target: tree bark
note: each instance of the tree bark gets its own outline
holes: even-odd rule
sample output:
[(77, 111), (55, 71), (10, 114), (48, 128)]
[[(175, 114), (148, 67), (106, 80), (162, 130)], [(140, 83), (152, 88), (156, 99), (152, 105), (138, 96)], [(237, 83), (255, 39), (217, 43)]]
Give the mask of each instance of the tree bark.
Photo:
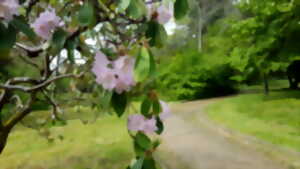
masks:
[(0, 153), (1, 155), (6, 145), (9, 133), (9, 131), (3, 130), (1, 130), (0, 133)]
[(202, 11), (201, 4), (199, 4), (198, 13), (198, 18), (199, 16), (198, 23), (199, 21), (198, 26), (198, 51), (201, 52), (202, 52), (202, 37), (203, 21), (202, 16), (203, 18), (202, 13)]
[(266, 73), (263, 74), (264, 86), (264, 90), (266, 95), (270, 94), (269, 93), (269, 84), (268, 79)]

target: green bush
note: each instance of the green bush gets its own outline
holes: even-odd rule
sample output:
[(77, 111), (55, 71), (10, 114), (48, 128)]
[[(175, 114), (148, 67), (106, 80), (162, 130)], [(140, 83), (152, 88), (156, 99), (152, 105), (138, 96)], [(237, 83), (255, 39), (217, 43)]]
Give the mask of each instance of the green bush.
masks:
[(170, 62), (169, 66), (160, 68), (164, 71), (160, 73), (158, 81), (162, 95), (174, 100), (180, 99), (181, 100), (191, 100), (195, 99), (213, 97), (226, 95), (231, 94), (236, 92), (236, 84), (238, 83), (230, 78), (234, 75), (234, 70), (225, 62), (215, 62), (212, 60), (218, 60), (219, 58), (211, 56), (206, 55), (198, 52), (196, 48), (190, 47), (180, 51), (173, 57), (167, 62)]

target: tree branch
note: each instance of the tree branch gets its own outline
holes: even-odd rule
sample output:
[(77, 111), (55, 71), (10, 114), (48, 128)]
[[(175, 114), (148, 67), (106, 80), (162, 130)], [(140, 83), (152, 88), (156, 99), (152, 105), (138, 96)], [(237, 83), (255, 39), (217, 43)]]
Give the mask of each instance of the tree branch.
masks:
[(37, 57), (43, 50), (42, 46), (44, 45), (41, 45), (37, 47), (33, 47), (27, 46), (23, 44), (19, 43), (16, 43), (16, 47), (20, 47), (19, 48), (24, 50), (28, 53), (29, 57)]
[(3, 124), (5, 125), (3, 125), (6, 130), (10, 130), (20, 121), (27, 115), (31, 112), (31, 109), (32, 105), (34, 102), (36, 98), (36, 93), (34, 93), (36, 92), (32, 93), (30, 98), (24, 107), (23, 110), (22, 110), (18, 113), (14, 114), (8, 121)]
[[(32, 92), (36, 91), (48, 86), (50, 84), (55, 81), (65, 78), (78, 78), (82, 76), (85, 72), (83, 72), (78, 75), (72, 74), (66, 74), (54, 77), (55, 78), (49, 79), (47, 80), (42, 83), (36, 85), (32, 87), (23, 86), (19, 85), (4, 84), (0, 84), (0, 89), (9, 90), (17, 90), (29, 93)], [(21, 80), (23, 79), (18, 79)]]

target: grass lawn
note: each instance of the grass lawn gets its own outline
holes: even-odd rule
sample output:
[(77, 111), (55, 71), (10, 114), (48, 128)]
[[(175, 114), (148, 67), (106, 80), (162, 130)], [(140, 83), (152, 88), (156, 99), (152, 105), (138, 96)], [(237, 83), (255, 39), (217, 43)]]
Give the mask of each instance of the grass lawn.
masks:
[[(68, 126), (51, 128), (51, 137), (56, 138), (54, 142), (49, 142), (44, 138), (39, 135), (37, 131), (29, 129), (19, 129), (13, 132), (8, 141), (8, 144), (4, 152), (0, 158), (0, 168), (3, 169), (97, 169), (117, 169), (126, 168), (133, 156), (133, 152), (131, 142), (126, 129), (126, 120), (115, 117), (108, 116), (104, 116), (92, 124), (84, 125), (78, 120), (69, 121)], [(63, 140), (59, 139), (60, 135), (63, 136)]]
[(249, 134), (273, 143), (273, 144), (291, 148), (300, 152), (300, 91), (280, 91), (274, 92), (273, 90), (268, 97), (262, 94), (245, 94), (230, 98), (225, 99), (209, 106), (207, 109), (208, 115), (214, 120), (228, 127), (239, 131), (243, 133)]

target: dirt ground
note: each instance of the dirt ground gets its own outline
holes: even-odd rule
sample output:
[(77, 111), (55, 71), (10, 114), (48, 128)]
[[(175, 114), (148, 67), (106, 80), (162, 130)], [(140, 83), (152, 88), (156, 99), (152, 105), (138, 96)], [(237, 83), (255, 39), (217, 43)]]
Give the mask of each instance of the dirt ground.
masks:
[[(204, 107), (213, 100), (207, 100), (205, 101), (199, 101), (175, 104), (172, 107), (173, 116), (166, 121), (165, 133), (162, 137), (163, 143), (159, 152), (160, 152), (158, 156), (162, 163), (166, 169), (288, 169), (277, 162), (272, 160), (263, 153), (237, 143), (207, 127), (199, 125), (195, 125), (183, 116), (189, 116), (198, 118), (202, 117)], [(191, 116), (196, 113), (197, 113), (197, 116)]]

